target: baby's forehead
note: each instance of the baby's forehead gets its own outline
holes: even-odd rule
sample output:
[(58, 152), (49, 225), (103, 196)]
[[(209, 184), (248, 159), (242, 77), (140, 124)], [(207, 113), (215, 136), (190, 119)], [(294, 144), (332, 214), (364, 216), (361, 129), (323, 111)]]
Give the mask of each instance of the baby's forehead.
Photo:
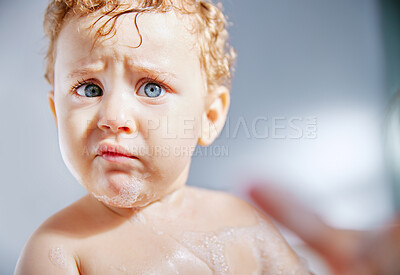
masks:
[(135, 22), (135, 14), (123, 14), (115, 24), (115, 33), (96, 38), (97, 30), (108, 20), (107, 16), (101, 17), (101, 13), (88, 16), (74, 16), (69, 18), (60, 33), (55, 65), (56, 73), (63, 67), (63, 71), (68, 70), (73, 71), (80, 70), (80, 64), (103, 64), (93, 66), (97, 68), (106, 66), (106, 60), (121, 61), (125, 64), (145, 64), (149, 67), (157, 67), (155, 71), (167, 72), (180, 78), (190, 79), (195, 74), (203, 74), (200, 63), (199, 54), (200, 50), (196, 45), (196, 34), (192, 33), (184, 23), (187, 19), (175, 11), (166, 12), (147, 12), (138, 15)]
[[(136, 46), (140, 45), (150, 34), (155, 34), (160, 37), (160, 47), (163, 40), (176, 40), (177, 43), (182, 43), (190, 48), (198, 48), (198, 23), (196, 22), (194, 14), (188, 12), (186, 8), (182, 10), (181, 5), (173, 6), (165, 11), (165, 10), (152, 9), (147, 11), (134, 12), (135, 4), (125, 5), (122, 4), (110, 13), (106, 8), (104, 8), (88, 14), (73, 13), (66, 17), (64, 25), (73, 25), (73, 30), (90, 37), (95, 37), (96, 42), (103, 42), (108, 41), (113, 43), (117, 40), (120, 42), (132, 42), (127, 40), (133, 36), (139, 37), (140, 41)], [(179, 0), (174, 2), (185, 2)]]
[[(57, 55), (66, 48), (73, 47), (72, 52), (95, 55), (99, 56), (103, 55), (107, 55), (107, 52), (114, 51), (109, 55), (113, 55), (117, 59), (125, 55), (132, 53), (137, 56), (141, 56), (144, 52), (147, 58), (156, 58), (160, 62), (168, 63), (167, 59), (174, 58), (178, 60), (184, 58), (194, 55), (199, 62), (200, 52), (198, 45), (198, 36), (193, 29), (193, 20), (187, 15), (174, 10), (166, 12), (127, 13), (119, 16), (116, 21), (112, 22), (110, 15), (104, 15), (104, 11), (99, 11), (95, 13), (83, 16), (81, 15), (76, 15), (69, 18), (60, 33), (59, 40), (63, 40), (63, 36), (69, 37), (63, 41), (69, 45), (62, 43), (58, 43), (57, 48)], [(149, 51), (153, 52), (152, 56), (147, 55)], [(173, 56), (178, 52), (180, 56)]]

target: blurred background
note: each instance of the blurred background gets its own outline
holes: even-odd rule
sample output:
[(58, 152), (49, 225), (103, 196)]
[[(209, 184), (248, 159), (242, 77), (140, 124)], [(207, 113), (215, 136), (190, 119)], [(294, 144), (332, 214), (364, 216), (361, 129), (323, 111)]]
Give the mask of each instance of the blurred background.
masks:
[[(304, 203), (324, 218), (328, 223), (338, 227), (369, 230), (386, 221), (400, 204), (400, 192), (396, 195), (396, 162), (391, 146), (396, 146), (399, 112), (395, 109), (388, 119), (386, 110), (389, 101), (400, 87), (400, 8), (397, 0), (253, 0), (249, 1), (227, 0), (222, 2), (231, 23), (230, 31), (231, 41), (239, 54), (233, 86), (229, 118), (222, 134), (211, 148), (200, 148), (194, 157), (188, 184), (227, 191), (242, 197), (243, 183), (250, 179), (260, 178), (276, 183), (296, 194)], [(52, 88), (43, 80), (46, 43), (42, 29), (42, 20), (48, 0), (8, 1), (0, 0), (0, 77), (1, 89), (0, 112), (1, 123), (0, 148), (1, 189), (0, 196), (0, 274), (12, 274), (19, 255), (27, 239), (46, 218), (83, 196), (87, 193), (75, 180), (64, 165), (58, 148), (56, 127), (48, 107), (47, 92)], [(316, 274), (330, 274), (319, 262), (306, 253), (306, 257)], [(290, 244), (296, 246), (299, 242), (285, 231)], [(389, 139), (384, 137), (386, 123), (391, 125)]]

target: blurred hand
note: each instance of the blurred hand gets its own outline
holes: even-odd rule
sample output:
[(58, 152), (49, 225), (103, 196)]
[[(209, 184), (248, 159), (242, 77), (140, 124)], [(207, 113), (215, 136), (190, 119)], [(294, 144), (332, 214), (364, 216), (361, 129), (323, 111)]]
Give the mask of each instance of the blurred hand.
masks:
[(279, 188), (269, 185), (256, 185), (250, 189), (249, 194), (253, 201), (263, 210), (278, 222), (296, 234), (325, 259), (332, 269), (334, 274), (347, 275), (400, 275), (400, 217), (395, 218), (392, 223), (379, 230), (371, 231), (363, 231), (345, 230), (334, 228), (330, 226), (300, 203), (295, 197)]

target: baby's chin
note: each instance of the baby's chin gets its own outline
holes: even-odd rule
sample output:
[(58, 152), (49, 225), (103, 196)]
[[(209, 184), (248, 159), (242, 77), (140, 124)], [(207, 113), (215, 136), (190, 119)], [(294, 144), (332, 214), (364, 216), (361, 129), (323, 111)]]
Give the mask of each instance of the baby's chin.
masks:
[(111, 196), (104, 194), (99, 194), (92, 192), (91, 195), (99, 201), (109, 206), (120, 208), (142, 208), (148, 205), (157, 200), (154, 195), (150, 197), (146, 194), (133, 189), (127, 189), (116, 195)]
[(115, 207), (124, 208), (143, 207), (150, 203), (154, 200), (152, 196), (148, 196), (149, 192), (146, 187), (146, 184), (149, 184), (145, 178), (140, 178), (131, 176), (121, 175), (116, 174), (111, 177), (104, 178), (102, 183), (97, 182), (97, 186), (93, 186), (93, 188), (87, 187), (88, 192), (92, 194), (96, 199), (107, 205)]
[(111, 196), (106, 194), (98, 194), (93, 192), (92, 194), (95, 198), (101, 202), (110, 206), (121, 208), (128, 208), (139, 207), (139, 205), (147, 204), (145, 203), (144, 203), (140, 192), (134, 188), (125, 188), (127, 189), (122, 189), (120, 193), (116, 195)]

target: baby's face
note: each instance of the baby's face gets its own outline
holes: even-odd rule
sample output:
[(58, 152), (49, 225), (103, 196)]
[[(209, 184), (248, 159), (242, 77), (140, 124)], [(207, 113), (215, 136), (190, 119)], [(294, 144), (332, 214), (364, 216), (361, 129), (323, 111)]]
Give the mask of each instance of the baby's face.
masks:
[(58, 39), (55, 66), (54, 100), (61, 152), (65, 162), (73, 174), (88, 191), (102, 201), (112, 206), (123, 207), (139, 207), (163, 197), (186, 183), (192, 153), (201, 132), (201, 121), (204, 116), (206, 88), (199, 59), (195, 36), (189, 32), (187, 19), (172, 12), (165, 13), (145, 13), (138, 16), (137, 21), (142, 40), (140, 47), (140, 37), (134, 25), (134, 14), (123, 15), (118, 19), (116, 36), (108, 39), (101, 38), (91, 50), (95, 39), (95, 30), (105, 21), (100, 21), (93, 29), (89, 28), (97, 18), (89, 17), (72, 17), (64, 26)]

